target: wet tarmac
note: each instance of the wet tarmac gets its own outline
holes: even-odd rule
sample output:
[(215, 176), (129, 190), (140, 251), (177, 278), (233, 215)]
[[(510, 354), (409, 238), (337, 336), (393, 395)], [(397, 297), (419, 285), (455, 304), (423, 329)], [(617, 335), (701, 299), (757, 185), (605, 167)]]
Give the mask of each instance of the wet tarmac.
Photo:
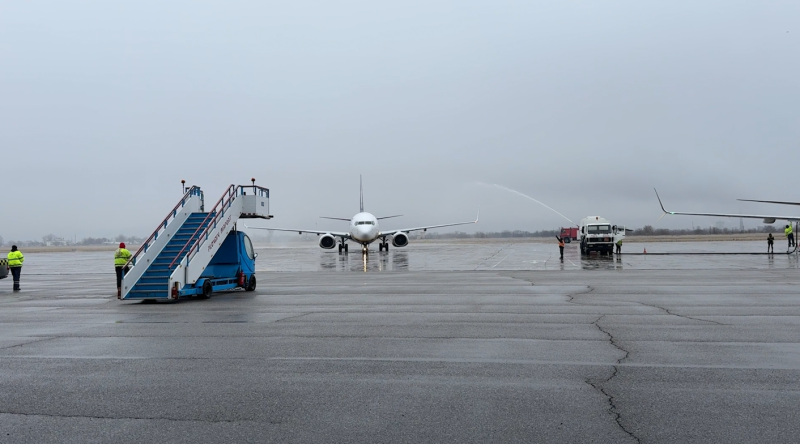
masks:
[[(424, 243), (382, 253), (338, 255), (307, 246), (258, 249), (258, 290), (214, 295), (211, 299), (152, 304), (117, 302), (108, 253), (27, 253), (21, 292), (13, 295), (9, 279), (0, 282), (0, 443), (88, 442), (620, 442), (797, 442), (800, 430), (800, 305), (797, 255), (628, 255), (583, 259), (569, 246), (562, 265), (552, 244), (483, 242), (479, 243)], [(761, 242), (675, 244), (625, 245), (654, 252), (759, 252)]]

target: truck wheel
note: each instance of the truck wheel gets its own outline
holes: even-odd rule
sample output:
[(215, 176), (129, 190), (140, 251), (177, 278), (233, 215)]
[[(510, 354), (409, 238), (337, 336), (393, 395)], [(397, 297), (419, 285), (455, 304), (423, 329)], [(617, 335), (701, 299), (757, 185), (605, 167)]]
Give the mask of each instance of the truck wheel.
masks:
[(202, 293), (197, 296), (201, 299), (207, 299), (211, 297), (213, 290), (212, 283), (211, 285), (210, 281), (206, 280), (203, 285), (202, 288)]
[(251, 275), (251, 276), (245, 289), (247, 291), (254, 291), (256, 288), (256, 279), (255, 275)]
[(571, 243), (571, 239), (570, 237), (566, 237), (565, 239), (564, 237), (564, 242), (567, 243)]

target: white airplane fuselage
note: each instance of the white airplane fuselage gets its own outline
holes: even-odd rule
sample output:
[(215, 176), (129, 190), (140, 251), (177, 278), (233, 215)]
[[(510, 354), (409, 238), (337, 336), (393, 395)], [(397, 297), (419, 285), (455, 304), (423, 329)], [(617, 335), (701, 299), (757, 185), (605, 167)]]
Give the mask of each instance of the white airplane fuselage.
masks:
[(373, 214), (366, 212), (360, 212), (351, 219), (350, 224), (349, 233), (353, 240), (363, 245), (367, 245), (378, 239), (380, 231), (377, 218)]
[[(244, 227), (259, 229), (302, 233), (313, 233), (319, 236), (319, 246), (324, 249), (334, 249), (337, 245), (340, 253), (346, 253), (348, 249), (347, 241), (351, 241), (362, 245), (362, 251), (366, 254), (368, 250), (368, 245), (379, 239), (379, 251), (389, 251), (389, 245), (398, 248), (408, 246), (409, 233), (417, 231), (425, 231), (429, 229), (463, 225), (477, 223), (478, 218), (472, 221), (420, 226), (385, 231), (381, 232), (379, 227), (378, 220), (398, 217), (402, 215), (385, 216), (378, 218), (371, 213), (364, 211), (363, 194), (363, 186), (360, 186), (360, 212), (356, 214), (350, 219), (350, 225), (348, 231), (340, 231), (332, 230), (328, 231), (282, 228), (256, 227)], [(323, 216), (322, 218), (344, 221), (349, 220), (345, 218)]]

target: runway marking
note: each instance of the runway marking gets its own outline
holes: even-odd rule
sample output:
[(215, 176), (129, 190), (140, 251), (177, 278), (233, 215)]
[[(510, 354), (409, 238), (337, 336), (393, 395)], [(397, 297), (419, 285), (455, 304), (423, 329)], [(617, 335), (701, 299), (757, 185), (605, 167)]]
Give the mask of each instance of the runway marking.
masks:
[[(490, 256), (485, 259), (480, 260), (473, 270), (478, 270), (484, 262), (485, 262), (493, 258), (499, 254), (512, 244), (508, 244), (503, 246), (499, 249), (499, 250)], [(496, 263), (495, 266), (497, 265)]]
[(509, 255), (515, 251), (513, 250), (511, 250), (511, 252), (498, 262), (493, 266), (491, 267), (494, 268), (501, 263), (508, 257), (511, 256)]

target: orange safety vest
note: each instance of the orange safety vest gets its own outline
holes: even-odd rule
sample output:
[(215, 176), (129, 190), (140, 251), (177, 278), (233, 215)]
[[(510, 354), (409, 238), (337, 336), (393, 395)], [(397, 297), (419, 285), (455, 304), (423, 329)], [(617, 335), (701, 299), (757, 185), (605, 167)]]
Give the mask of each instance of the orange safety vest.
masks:
[(559, 241), (559, 247), (564, 247), (565, 245), (564, 241), (562, 240), (563, 241)]

